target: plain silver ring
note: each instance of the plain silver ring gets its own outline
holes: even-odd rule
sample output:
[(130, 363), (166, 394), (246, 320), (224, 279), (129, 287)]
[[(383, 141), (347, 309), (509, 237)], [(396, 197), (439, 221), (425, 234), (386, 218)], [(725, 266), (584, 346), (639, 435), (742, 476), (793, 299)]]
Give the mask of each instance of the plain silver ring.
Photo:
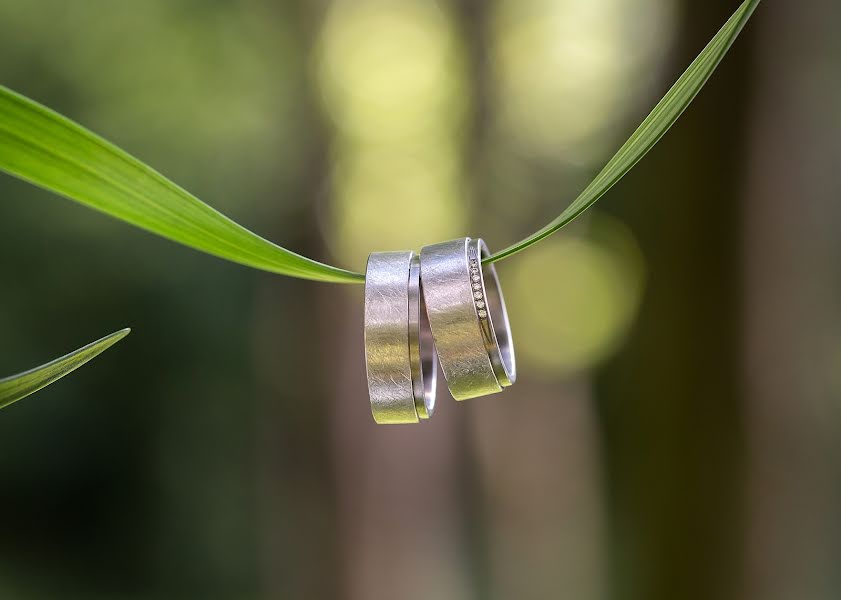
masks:
[(364, 329), (367, 376), (372, 413), (375, 421), (381, 424), (416, 423), (421, 419), (428, 419), (434, 411), (437, 373), (437, 361), (424, 305), (424, 294), (421, 286), (419, 259), (413, 252), (375, 252), (369, 256), (366, 272)]
[(497, 274), (493, 265), (482, 266), (481, 260), (489, 255), (488, 248), (481, 239), (461, 238), (424, 247), (420, 252), (421, 278), (430, 325), (439, 359), (451, 393), (455, 399), (460, 400), (496, 393), (513, 384), (516, 379), (516, 363), (509, 321)]

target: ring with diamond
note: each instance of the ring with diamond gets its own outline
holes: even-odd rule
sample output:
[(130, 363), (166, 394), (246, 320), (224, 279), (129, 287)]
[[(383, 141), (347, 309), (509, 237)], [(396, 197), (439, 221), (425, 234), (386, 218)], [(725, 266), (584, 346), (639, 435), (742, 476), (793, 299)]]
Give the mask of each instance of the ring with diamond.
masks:
[(419, 257), (412, 252), (375, 252), (370, 255), (366, 270), (364, 324), (367, 375), (372, 413), (375, 421), (381, 424), (416, 423), (431, 416), (434, 410), (437, 372), (437, 361), (424, 302), (424, 294), (421, 286)]
[(424, 247), (420, 254), (421, 276), (429, 321), (438, 356), (451, 393), (455, 399), (462, 400), (499, 392), (513, 384), (516, 378), (516, 366), (512, 339), (506, 308), (494, 265), (482, 265), (482, 260), (490, 254), (482, 239), (461, 238)]

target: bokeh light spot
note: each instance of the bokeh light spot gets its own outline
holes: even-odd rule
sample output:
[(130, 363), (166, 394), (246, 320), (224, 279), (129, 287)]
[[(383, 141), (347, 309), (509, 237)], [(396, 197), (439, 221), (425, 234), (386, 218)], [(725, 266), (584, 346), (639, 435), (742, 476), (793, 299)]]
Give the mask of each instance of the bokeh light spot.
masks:
[(518, 340), (527, 340), (517, 346), (518, 356), (527, 368), (551, 378), (566, 376), (595, 366), (611, 354), (622, 340), (638, 308), (643, 284), (643, 261), (638, 246), (628, 230), (615, 219), (599, 216), (593, 218), (586, 235), (578, 236), (569, 234), (545, 241), (519, 256), (520, 261), (513, 274), (508, 301)]

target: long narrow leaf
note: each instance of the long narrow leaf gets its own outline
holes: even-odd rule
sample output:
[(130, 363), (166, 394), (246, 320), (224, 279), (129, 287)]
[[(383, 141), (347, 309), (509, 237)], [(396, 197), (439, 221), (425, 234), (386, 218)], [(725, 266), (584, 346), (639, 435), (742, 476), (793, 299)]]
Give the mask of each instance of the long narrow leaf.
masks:
[(0, 86), (0, 169), (27, 181), (161, 236), (216, 256), (259, 269), (306, 279), (334, 282), (356, 282), (364, 280), (362, 275), (320, 263), (279, 247), (244, 228), (196, 198), (151, 168), (95, 134), (51, 110), (5, 87)]
[(512, 255), (536, 243), (562, 228), (581, 214), (600, 198), (642, 159), (678, 119), (707, 82), (758, 5), (761, 0), (748, 0), (743, 3), (653, 110), (629, 139), (596, 177), (574, 201), (555, 219), (538, 231), (517, 243), (491, 256), (484, 262), (494, 262)]
[[(263, 270), (308, 279), (336, 282), (361, 282), (363, 275), (313, 261), (271, 243), (237, 224), (197, 199), (152, 169), (96, 135), (52, 111), (0, 85), (0, 169), (149, 231), (211, 254)], [(663, 136), (697, 95), (720, 62), (761, 0), (746, 0), (619, 151), (573, 203), (554, 220), (527, 238), (491, 256), (486, 262), (493, 262), (514, 254), (543, 239), (569, 223), (593, 204), (630, 170)]]
[(130, 333), (130, 329), (126, 328), (111, 334), (57, 359), (28, 371), (0, 380), (0, 409), (4, 408), (13, 403), (37, 391), (70, 373), (95, 357), (107, 349)]

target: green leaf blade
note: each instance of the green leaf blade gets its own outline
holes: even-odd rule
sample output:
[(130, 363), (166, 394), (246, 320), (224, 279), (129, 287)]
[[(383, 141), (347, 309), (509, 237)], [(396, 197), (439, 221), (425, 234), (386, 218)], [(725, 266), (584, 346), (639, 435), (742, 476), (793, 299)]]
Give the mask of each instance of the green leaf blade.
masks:
[(126, 328), (102, 338), (72, 352), (31, 370), (6, 378), (0, 379), (0, 410), (58, 380), (93, 359), (129, 334), (131, 330)]
[(597, 201), (640, 161), (662, 138), (688, 107), (712, 75), (759, 4), (761, 0), (746, 0), (740, 6), (627, 141), (586, 188), (559, 216), (537, 232), (485, 259), (484, 263), (496, 262), (521, 251), (553, 234), (579, 216)]
[(196, 198), (150, 167), (90, 131), (47, 108), (5, 87), (0, 86), (0, 170), (158, 235), (207, 253), (257, 269), (311, 280), (346, 283), (361, 282), (365, 278), (360, 274), (317, 262), (278, 246), (241, 226)]

